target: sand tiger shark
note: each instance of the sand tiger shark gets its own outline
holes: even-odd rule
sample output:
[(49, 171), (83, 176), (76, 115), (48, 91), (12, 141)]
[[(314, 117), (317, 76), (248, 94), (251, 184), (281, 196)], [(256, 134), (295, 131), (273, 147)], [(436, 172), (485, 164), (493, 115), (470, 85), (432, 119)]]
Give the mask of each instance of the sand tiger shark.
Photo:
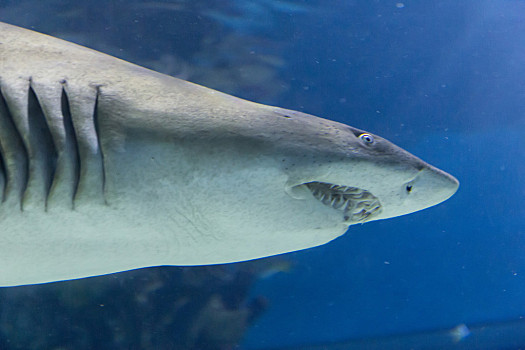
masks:
[(42, 283), (106, 274), (149, 266), (220, 264), (254, 259), (322, 245), (345, 233), (350, 225), (404, 215), (438, 204), (453, 195), (459, 186), (456, 179), (377, 135), (346, 125), (299, 112), (251, 102), (153, 71), (75, 44), (15, 26), (0, 23), (0, 286), (9, 286)]

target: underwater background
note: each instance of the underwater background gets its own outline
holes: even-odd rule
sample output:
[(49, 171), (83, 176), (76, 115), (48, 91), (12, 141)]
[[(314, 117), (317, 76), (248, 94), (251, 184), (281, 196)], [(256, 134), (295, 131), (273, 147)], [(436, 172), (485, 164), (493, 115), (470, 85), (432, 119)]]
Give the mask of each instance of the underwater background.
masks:
[(441, 205), (403, 217), (351, 226), (347, 234), (325, 246), (252, 262), (210, 267), (160, 267), (74, 281), (0, 289), (0, 349), (308, 349), (375, 349), (383, 348), (446, 349), (525, 349), (525, 86), (525, 0), (402, 1), (372, 0), (174, 0), (170, 1), (106, 0), (0, 0), (0, 20), (63, 38), (171, 75), (254, 101), (294, 109), (342, 122), (380, 135), (457, 177), (461, 184), (458, 193)]

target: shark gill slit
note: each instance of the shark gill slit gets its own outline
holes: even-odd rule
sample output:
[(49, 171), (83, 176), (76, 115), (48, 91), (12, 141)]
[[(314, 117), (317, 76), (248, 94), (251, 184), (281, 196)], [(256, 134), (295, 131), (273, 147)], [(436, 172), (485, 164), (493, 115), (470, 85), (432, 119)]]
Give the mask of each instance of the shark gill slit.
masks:
[(74, 200), (78, 187), (80, 179), (80, 155), (78, 146), (78, 142), (74, 125), (72, 119), (69, 101), (65, 88), (63, 86), (61, 94), (61, 108), (63, 120), (63, 126), (65, 131), (66, 141), (66, 147), (71, 147), (75, 150), (71, 153), (73, 157), (72, 164), (74, 171), (73, 186), (73, 190), (71, 200), (72, 205), (74, 208)]
[(3, 155), (2, 157), (1, 146), (0, 149), (0, 204), (4, 202), (5, 200), (5, 190), (6, 186), (7, 176), (4, 164)]
[(4, 202), (5, 202), (6, 197), (7, 177), (6, 169), (4, 165), (4, 161), (0, 151), (0, 178), (1, 176), (0, 183), (0, 205)]
[(33, 166), (29, 167), (38, 170), (29, 172), (29, 177), (41, 177), (41, 183), (45, 207), (47, 210), (47, 201), (56, 171), (58, 154), (50, 129), (33, 87), (30, 84), (28, 96), (28, 116), (29, 136), (33, 145), (34, 159), (30, 158), (30, 162), (36, 162), (40, 164)]
[(95, 128), (96, 137), (98, 144), (99, 152), (100, 150), (102, 172), (101, 177), (102, 175), (102, 189), (104, 196), (103, 196), (105, 204), (107, 204), (105, 193), (106, 179), (105, 161), (104, 156), (104, 151), (101, 144), (99, 122), (99, 116), (98, 112), (100, 92), (100, 86), (96, 86), (96, 95), (94, 112), (93, 116), (93, 120)]
[(4, 181), (4, 189), (2, 197), (2, 204), (8, 206), (15, 205), (22, 211), (22, 197), (28, 182), (28, 153), (22, 141), (22, 137), (15, 125), (13, 117), (8, 107), (3, 87), (3, 83), (0, 79), (0, 155), (3, 161)]
[(101, 204), (106, 204), (105, 195), (103, 188), (103, 163), (100, 145), (100, 139), (95, 126), (96, 105), (98, 97), (98, 88), (92, 85), (86, 86), (63, 80), (63, 85), (66, 93), (72, 125), (76, 136), (76, 145), (78, 150), (79, 176), (73, 201), (73, 209), (80, 210), (83, 206), (97, 202)]
[[(7, 172), (6, 168), (4, 164), (5, 162), (2, 150), (2, 143), (0, 138), (0, 206), (5, 200), (5, 194), (7, 183)], [(1, 91), (0, 92), (0, 104), (1, 106), (4, 102), (3, 101), (3, 97)], [(0, 107), (0, 118), (2, 118), (2, 107)]]

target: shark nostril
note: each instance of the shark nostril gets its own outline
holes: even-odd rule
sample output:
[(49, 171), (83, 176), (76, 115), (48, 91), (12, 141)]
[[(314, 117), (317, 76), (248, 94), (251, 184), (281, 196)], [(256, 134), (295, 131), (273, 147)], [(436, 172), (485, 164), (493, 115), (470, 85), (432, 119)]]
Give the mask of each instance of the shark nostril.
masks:
[(412, 185), (407, 185), (406, 188), (406, 190), (409, 194), (412, 190)]

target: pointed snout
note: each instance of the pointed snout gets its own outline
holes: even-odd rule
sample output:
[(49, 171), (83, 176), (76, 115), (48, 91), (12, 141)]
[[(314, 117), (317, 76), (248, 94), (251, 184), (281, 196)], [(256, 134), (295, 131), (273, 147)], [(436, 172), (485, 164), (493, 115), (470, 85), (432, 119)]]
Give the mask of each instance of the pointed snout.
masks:
[(379, 199), (383, 205), (381, 213), (374, 219), (384, 219), (404, 215), (422, 210), (438, 204), (450, 198), (457, 190), (459, 186), (458, 180), (451, 175), (443, 171), (423, 162), (421, 169), (410, 181), (403, 183), (395, 190), (393, 188), (389, 195), (379, 195)]
[(455, 177), (437, 168), (427, 164), (410, 183), (408, 186), (412, 186), (414, 189), (413, 193), (409, 194), (409, 198), (414, 197), (410, 200), (413, 201), (420, 206), (419, 210), (436, 205), (448, 199), (458, 190), (459, 182)]
[(421, 185), (428, 189), (431, 193), (429, 194), (433, 201), (437, 201), (433, 205), (440, 203), (450, 198), (459, 189), (459, 181), (453, 176), (441, 170), (430, 165), (426, 168), (422, 170), (418, 176), (420, 185)]

